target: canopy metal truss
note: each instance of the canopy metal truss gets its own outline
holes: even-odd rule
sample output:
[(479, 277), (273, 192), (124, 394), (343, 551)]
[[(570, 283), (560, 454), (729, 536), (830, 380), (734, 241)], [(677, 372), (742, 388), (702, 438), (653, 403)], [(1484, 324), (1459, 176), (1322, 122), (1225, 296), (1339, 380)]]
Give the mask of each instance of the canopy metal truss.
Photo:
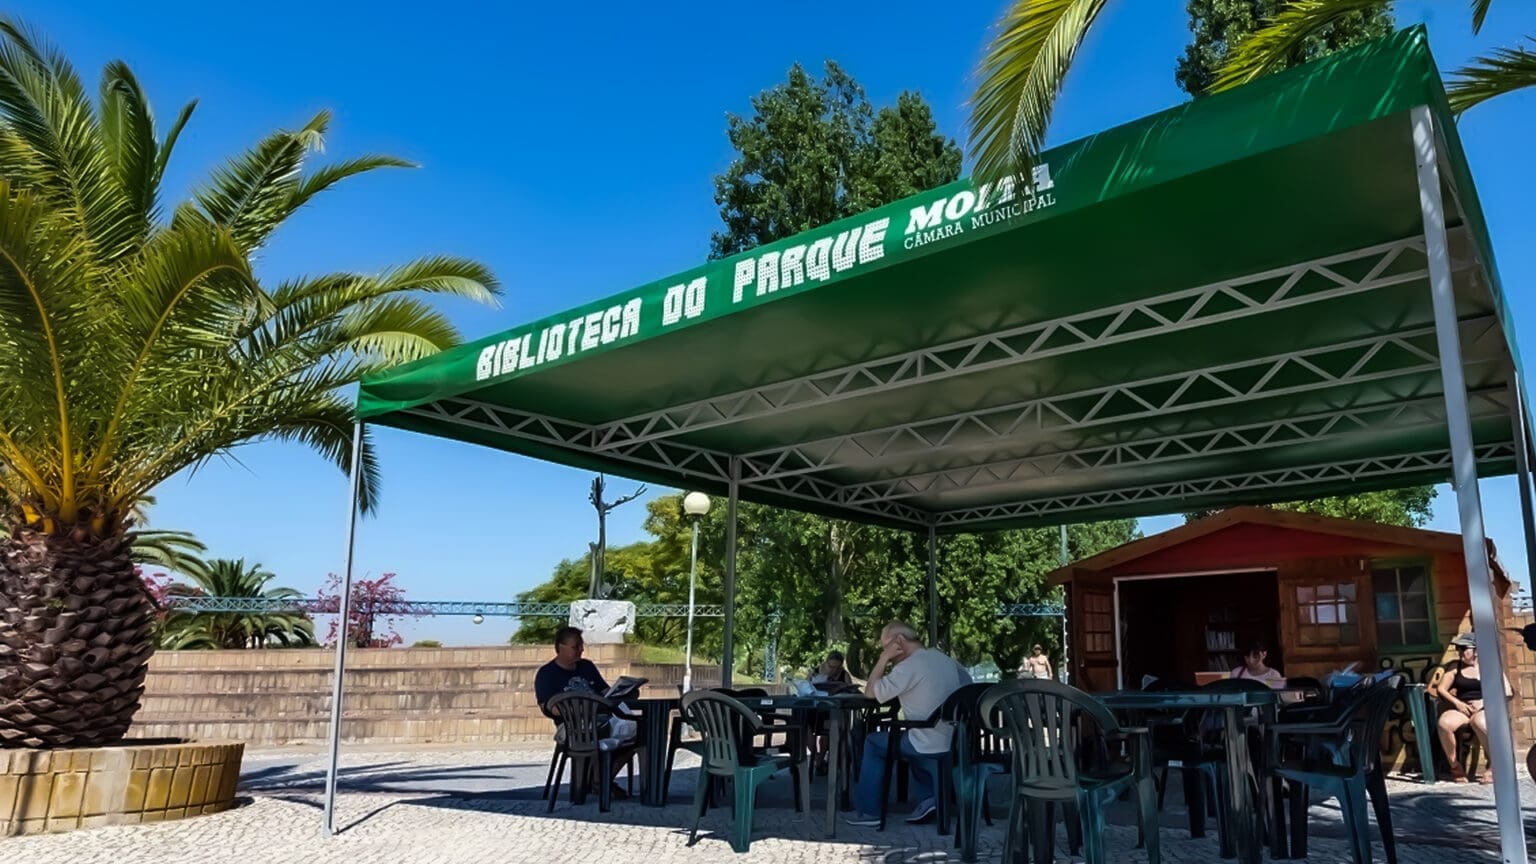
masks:
[[(896, 389), (1147, 338), (1242, 319), (1281, 309), (1320, 303), (1358, 293), (1426, 279), (1423, 237), (1416, 236), (1198, 287), (1143, 298), (832, 369), (630, 417), (594, 427), (588, 444), (601, 452), (632, 445)], [(1354, 280), (1335, 271), (1341, 265), (1368, 266), (1363, 276)], [(1307, 276), (1320, 277), (1332, 287), (1298, 290)], [(1406, 252), (1413, 261), (1406, 269), (1401, 267)], [(1466, 268), (1470, 262), (1459, 260), (1456, 269)]]

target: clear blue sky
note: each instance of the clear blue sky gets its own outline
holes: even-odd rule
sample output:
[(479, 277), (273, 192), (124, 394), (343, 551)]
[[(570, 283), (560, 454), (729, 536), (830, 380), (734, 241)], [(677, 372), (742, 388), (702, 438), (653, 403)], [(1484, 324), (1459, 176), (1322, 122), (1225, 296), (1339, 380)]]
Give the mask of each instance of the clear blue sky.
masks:
[[(538, 4), (528, 13), (484, 3), (247, 3), (12, 2), (10, 12), (47, 33), (91, 79), (108, 59), (122, 58), (134, 66), (163, 119), (192, 97), (201, 101), (166, 182), (174, 196), (225, 158), (274, 128), (298, 126), (321, 107), (336, 111), (328, 153), (337, 157), (383, 151), (417, 160), (423, 167), (356, 180), (292, 222), (259, 261), (264, 278), (342, 269), (374, 269), (420, 254), (448, 252), (487, 260), (508, 288), (501, 310), (456, 306), (450, 312), (469, 338), (477, 337), (691, 267), (703, 260), (718, 220), (710, 179), (731, 161), (724, 115), (749, 111), (749, 97), (782, 81), (790, 64), (837, 60), (862, 83), (877, 106), (912, 88), (933, 103), (941, 129), (962, 141), (969, 74), (1001, 2), (901, 2), (833, 8), (823, 3)], [(384, 473), (383, 513), (360, 528), (359, 573), (391, 572), (417, 598), (503, 600), (545, 579), (558, 559), (579, 555), (596, 532), (583, 472), (471, 447), (382, 429), (378, 435)], [(255, 445), (160, 488), (155, 526), (193, 530), (216, 556), (260, 560), (288, 585), (310, 592), (342, 564), (346, 486), (341, 472), (297, 446)], [(1183, 100), (1171, 73), (1187, 37), (1182, 0), (1112, 2), (1067, 85), (1052, 136), (1058, 143), (1142, 116)], [(1523, 94), (1477, 109), (1461, 126), (1527, 356), (1536, 350), (1536, 311), (1524, 291), (1536, 269), (1529, 200), (1536, 176), (1530, 157), (1536, 100)], [(1481, 37), (1472, 38), (1465, 0), (1396, 3), (1399, 24), (1427, 22), (1437, 60), (1447, 70), (1491, 46), (1513, 44), (1534, 23), (1523, 3), (1496, 3)], [(1506, 478), (1482, 484), (1489, 529), (1515, 579), (1526, 580), (1514, 483)], [(462, 643), (504, 641), (510, 624), (443, 618), (412, 623), (406, 636)], [(615, 512), (610, 535), (615, 545), (641, 538), (639, 503)], [(1455, 499), (1442, 487), (1432, 527), (1455, 530)], [(1173, 517), (1142, 520), (1148, 533), (1178, 523)]]

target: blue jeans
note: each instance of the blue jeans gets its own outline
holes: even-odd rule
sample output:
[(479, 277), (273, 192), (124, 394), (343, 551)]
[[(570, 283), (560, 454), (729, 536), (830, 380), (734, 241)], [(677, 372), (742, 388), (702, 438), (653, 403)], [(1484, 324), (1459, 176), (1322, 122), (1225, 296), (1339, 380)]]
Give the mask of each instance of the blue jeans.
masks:
[[(861, 764), (861, 772), (854, 793), (855, 811), (868, 817), (881, 813), (881, 784), (885, 765), (890, 732), (871, 732), (865, 739)], [(908, 734), (900, 733), (898, 752), (908, 761), (911, 776), (910, 791), (916, 801), (935, 798), (935, 774), (937, 754), (921, 754), (914, 750)]]

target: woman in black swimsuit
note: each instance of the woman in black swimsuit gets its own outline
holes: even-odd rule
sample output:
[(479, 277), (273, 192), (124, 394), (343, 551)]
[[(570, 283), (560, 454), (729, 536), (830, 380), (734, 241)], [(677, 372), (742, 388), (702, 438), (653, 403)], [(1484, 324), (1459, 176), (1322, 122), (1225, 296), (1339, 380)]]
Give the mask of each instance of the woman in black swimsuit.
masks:
[[(1444, 671), (1435, 685), (1435, 693), (1450, 706), (1439, 716), (1438, 731), (1443, 749), (1451, 765), (1453, 781), (1460, 783), (1468, 782), (1465, 770), (1456, 759), (1456, 734), (1462, 728), (1470, 724), (1484, 752), (1487, 753), (1487, 719), (1484, 710), (1484, 694), (1473, 637), (1471, 633), (1458, 635), (1452, 642), (1458, 652), (1458, 662)], [(1483, 783), (1492, 783), (1491, 768), (1479, 780)], [(1507, 680), (1504, 688), (1509, 692)]]

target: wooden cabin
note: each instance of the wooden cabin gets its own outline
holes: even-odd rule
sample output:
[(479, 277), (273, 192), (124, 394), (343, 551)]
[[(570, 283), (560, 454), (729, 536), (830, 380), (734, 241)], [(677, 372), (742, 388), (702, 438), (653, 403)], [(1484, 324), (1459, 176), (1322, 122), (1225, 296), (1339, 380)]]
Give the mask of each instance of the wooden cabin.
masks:
[[(1399, 667), (1415, 681), (1430, 682), (1454, 656), (1447, 646), (1455, 635), (1472, 629), (1461, 535), (1253, 507), (1239, 507), (1106, 551), (1050, 573), (1050, 583), (1067, 585), (1072, 682), (1089, 691), (1139, 687), (1144, 676), (1200, 682), (1224, 675), (1241, 663), (1247, 646), (1257, 640), (1269, 645), (1269, 663), (1289, 676), (1320, 676), (1353, 663), (1360, 672)], [(1518, 741), (1536, 740), (1536, 662), (1509, 627), (1517, 623), (1511, 605), (1511, 583), (1488, 542), (1506, 667), (1518, 697), (1513, 709)]]

